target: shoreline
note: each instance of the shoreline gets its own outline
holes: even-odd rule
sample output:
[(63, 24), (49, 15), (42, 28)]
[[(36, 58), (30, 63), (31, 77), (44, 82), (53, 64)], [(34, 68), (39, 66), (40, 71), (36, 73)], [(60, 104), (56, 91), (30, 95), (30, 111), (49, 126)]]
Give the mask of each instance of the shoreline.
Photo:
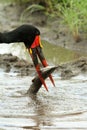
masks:
[[(0, 67), (3, 71), (8, 73), (10, 72), (17, 73), (18, 76), (31, 76), (35, 74), (35, 69), (32, 63), (30, 63), (27, 61), (23, 59), (18, 58), (18, 57), (11, 54), (0, 54)], [(60, 75), (61, 79), (66, 80), (71, 78), (80, 74), (87, 74), (87, 58), (83, 57), (81, 58), (80, 58), (74, 61), (62, 64), (59, 65), (57, 71), (56, 69), (56, 73), (60, 73)]]

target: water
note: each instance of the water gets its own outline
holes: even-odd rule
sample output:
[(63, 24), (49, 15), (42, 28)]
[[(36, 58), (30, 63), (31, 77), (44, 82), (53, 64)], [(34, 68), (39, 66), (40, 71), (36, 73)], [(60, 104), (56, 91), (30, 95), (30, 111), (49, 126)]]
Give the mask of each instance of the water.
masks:
[[(24, 77), (17, 76), (17, 74), (12, 72), (8, 73), (3, 72), (2, 68), (1, 70), (0, 68), (0, 130), (50, 130), (48, 129), (55, 130), (61, 130), (59, 129), (68, 130), (76, 130), (80, 128), (81, 130), (86, 129), (87, 129), (87, 76), (82, 74), (75, 77), (69, 80), (61, 80), (60, 74), (57, 71), (53, 76), (57, 87), (53, 87), (48, 78), (46, 81), (47, 85), (49, 89), (49, 93), (48, 91), (47, 93), (43, 86), (42, 87), (38, 93), (37, 96), (31, 97), (28, 95), (26, 93), (30, 86), (33, 78), (32, 76), (22, 76)], [(20, 57), (26, 59), (26, 52), (23, 48), (23, 47), (22, 43), (20, 47), (20, 45), (11, 44), (7, 45), (8, 44), (2, 44), (4, 45), (0, 45), (0, 53), (4, 54), (5, 53), (11, 53)]]
[(60, 76), (57, 73), (53, 75), (55, 80), (56, 86), (57, 87), (53, 87), (50, 82), (48, 78), (46, 81), (47, 85), (49, 88), (49, 92), (46, 92), (46, 91), (42, 85), (42, 87), (38, 93), (37, 96), (31, 97), (28, 95), (26, 95), (27, 90), (28, 90), (31, 83), (31, 81), (33, 77), (29, 76), (25, 77), (20, 77), (13, 73), (6, 73), (0, 70), (0, 120), (0, 130), (50, 130), (48, 129), (55, 130), (66, 129), (68, 130), (72, 129), (76, 130), (80, 128), (83, 129), (87, 129), (87, 79), (86, 75), (80, 75), (71, 79), (72, 80), (61, 80)]

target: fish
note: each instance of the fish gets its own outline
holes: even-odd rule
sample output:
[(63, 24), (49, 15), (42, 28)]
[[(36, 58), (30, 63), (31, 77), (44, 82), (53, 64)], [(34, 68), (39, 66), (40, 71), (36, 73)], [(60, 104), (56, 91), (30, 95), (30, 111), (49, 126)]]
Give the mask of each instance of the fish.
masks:
[[(32, 81), (32, 85), (31, 83), (30, 87), (27, 92), (29, 94), (37, 94), (41, 87), (42, 87), (42, 83), (38, 75), (36, 75)], [(49, 76), (51, 74), (59, 67), (57, 66), (48, 66), (46, 67), (42, 69), (41, 68), (41, 73), (44, 80), (46, 80)]]

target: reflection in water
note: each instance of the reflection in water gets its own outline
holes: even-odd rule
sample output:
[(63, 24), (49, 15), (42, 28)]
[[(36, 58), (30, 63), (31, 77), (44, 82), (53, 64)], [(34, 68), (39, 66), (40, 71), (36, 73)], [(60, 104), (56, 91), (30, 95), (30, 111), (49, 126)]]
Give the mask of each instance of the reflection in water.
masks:
[[(70, 80), (62, 80), (54, 74), (54, 78), (56, 83), (56, 87), (51, 86), (49, 79), (46, 81), (49, 86), (49, 92), (46, 92), (43, 86), (42, 87), (39, 92), (36, 96), (30, 96), (25, 94), (29, 88), (29, 86), (31, 82), (32, 77), (17, 77), (16, 74), (9, 73), (9, 74), (1, 72), (0, 75), (0, 129), (9, 130), (24, 130), (28, 129), (35, 130), (49, 130), (47, 129), (58, 130), (59, 128), (63, 129), (66, 128), (70, 130), (70, 128), (80, 128), (81, 125), (82, 128), (86, 128), (87, 120), (87, 80), (86, 76), (82, 75), (75, 77)], [(77, 125), (75, 123), (76, 121)]]

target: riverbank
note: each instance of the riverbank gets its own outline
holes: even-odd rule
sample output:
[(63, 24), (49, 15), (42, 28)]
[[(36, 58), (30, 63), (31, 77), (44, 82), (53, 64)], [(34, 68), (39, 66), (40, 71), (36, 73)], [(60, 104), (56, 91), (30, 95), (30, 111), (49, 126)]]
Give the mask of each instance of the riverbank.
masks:
[[(67, 27), (61, 23), (61, 19), (60, 18), (52, 19), (51, 18), (49, 19), (45, 16), (40, 14), (40, 12), (37, 16), (37, 13), (33, 14), (32, 16), (30, 15), (29, 19), (23, 20), (25, 21), (20, 21), (21, 11), (22, 11), (20, 7), (18, 5), (12, 4), (2, 4), (1, 2), (0, 7), (0, 32), (12, 30), (22, 24), (33, 24), (39, 28), (41, 32), (41, 36), (43, 41), (44, 51), (45, 55), (47, 59), (51, 64), (55, 64), (59, 66), (59, 70), (61, 70), (62, 76), (63, 77), (65, 78), (70, 77), (77, 74), (77, 73), (82, 72), (87, 70), (86, 65), (86, 58), (81, 58), (82, 56), (86, 56), (87, 54), (87, 48), (86, 50), (87, 45), (87, 43), (86, 45), (87, 40), (84, 35), (82, 39), (79, 43), (77, 43), (75, 42), (70, 33)], [(6, 54), (0, 55), (1, 68), (5, 68), (5, 72), (6, 70), (8, 72), (14, 68), (14, 72), (19, 71), (21, 75), (28, 75), (30, 74), (30, 70), (33, 66), (29, 59), (29, 56), (24, 48), (24, 45), (18, 45), (20, 44), (14, 45), (14, 44), (8, 48), (4, 44), (3, 47), (1, 45), (1, 53), (3, 48), (4, 49), (4, 53), (9, 53), (7, 54)], [(63, 65), (64, 62), (69, 62), (69, 64), (66, 63), (66, 66), (65, 64)], [(18, 47), (18, 48), (16, 47), (17, 45)], [(62, 65), (59, 64), (62, 63)], [(22, 49), (22, 53), (21, 51)], [(62, 67), (62, 71), (61, 69)]]
[[(34, 76), (35, 74), (35, 69), (32, 63), (30, 63), (27, 61), (23, 59), (18, 58), (18, 57), (11, 54), (0, 54), (0, 69), (1, 69), (5, 72), (9, 73), (11, 72), (19, 76)], [(60, 73), (61, 80), (62, 79), (69, 79), (80, 74), (87, 74), (87, 58), (81, 57), (83, 58), (80, 58), (77, 60), (63, 64), (59, 65), (57, 71), (55, 72), (57, 73), (55, 74)]]
[(74, 50), (77, 52), (84, 53), (82, 54), (87, 54), (87, 40), (86, 35), (81, 32), (81, 38), (80, 42), (77, 42), (77, 44), (73, 38), (72, 34), (69, 32), (69, 28), (65, 25), (64, 25), (62, 20), (59, 18), (50, 18), (41, 13), (37, 12), (33, 14), (26, 18), (26, 16), (23, 20), (23, 21), (20, 20), (21, 16), (21, 12), (23, 12), (23, 10), (24, 9), (20, 8), (20, 6), (13, 4), (2, 4), (1, 2), (0, 7), (0, 30), (1, 32), (5, 31), (9, 31), (16, 28), (17, 27), (22, 24), (32, 24), (36, 26), (40, 29), (41, 33), (41, 36), (42, 40), (45, 40), (52, 44), (56, 44), (55, 45), (63, 47), (67, 49)]

